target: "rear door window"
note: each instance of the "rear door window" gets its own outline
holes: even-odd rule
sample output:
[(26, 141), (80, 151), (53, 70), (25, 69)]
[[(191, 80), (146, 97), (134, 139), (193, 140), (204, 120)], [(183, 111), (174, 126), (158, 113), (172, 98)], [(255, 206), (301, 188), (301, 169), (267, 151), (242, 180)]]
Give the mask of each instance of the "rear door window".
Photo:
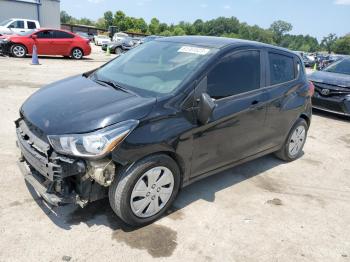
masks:
[(260, 88), (261, 65), (260, 64), (260, 51), (256, 50), (248, 50), (246, 51), (240, 51), (224, 58), (208, 75), (208, 80), (207, 91), (210, 96), (215, 99), (223, 98), (251, 91)]
[(48, 39), (53, 38), (53, 31), (51, 30), (43, 30), (45, 31), (41, 31), (36, 34), (39, 40), (40, 39)]
[(27, 25), (28, 29), (36, 29), (36, 23), (31, 21), (27, 21)]
[(54, 31), (54, 38), (61, 39), (74, 38), (74, 35), (68, 33), (63, 31)]
[(294, 61), (293, 57), (285, 55), (274, 53), (269, 53), (270, 75), (270, 85), (275, 85), (287, 82), (292, 80), (295, 79), (295, 74)]

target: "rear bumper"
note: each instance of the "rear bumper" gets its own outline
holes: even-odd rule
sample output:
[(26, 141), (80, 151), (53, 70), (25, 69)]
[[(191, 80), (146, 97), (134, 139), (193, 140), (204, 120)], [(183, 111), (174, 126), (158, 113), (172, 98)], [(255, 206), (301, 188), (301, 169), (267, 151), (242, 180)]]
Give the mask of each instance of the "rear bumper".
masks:
[(315, 94), (312, 99), (313, 108), (314, 108), (325, 111), (342, 115), (350, 116), (350, 99), (343, 97), (340, 98), (324, 97), (315, 92)]

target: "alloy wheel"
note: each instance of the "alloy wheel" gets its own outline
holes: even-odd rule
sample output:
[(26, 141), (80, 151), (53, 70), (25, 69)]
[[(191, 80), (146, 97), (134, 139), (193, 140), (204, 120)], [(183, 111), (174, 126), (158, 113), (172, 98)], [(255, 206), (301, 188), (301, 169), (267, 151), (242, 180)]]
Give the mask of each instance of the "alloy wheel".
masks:
[(174, 186), (174, 175), (169, 169), (165, 167), (159, 166), (160, 167), (155, 167), (149, 170), (141, 176), (135, 185), (132, 191), (130, 199), (130, 204), (132, 211), (136, 216), (144, 218), (153, 216), (154, 215), (161, 211), (161, 210), (166, 204), (169, 200), (173, 192)]
[(24, 47), (20, 46), (16, 45), (18, 46), (14, 46), (12, 50), (14, 55), (18, 57), (22, 57), (24, 56), (26, 51), (25, 51)]
[(76, 59), (80, 59), (83, 55), (82, 51), (79, 49), (74, 49), (72, 53), (73, 57)]

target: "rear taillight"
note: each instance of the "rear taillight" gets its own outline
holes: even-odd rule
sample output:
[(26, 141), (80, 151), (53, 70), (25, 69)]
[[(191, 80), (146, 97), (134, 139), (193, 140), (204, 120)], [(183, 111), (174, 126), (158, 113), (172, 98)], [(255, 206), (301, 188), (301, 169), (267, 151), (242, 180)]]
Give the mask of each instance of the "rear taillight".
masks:
[(309, 84), (309, 95), (312, 96), (313, 96), (315, 91), (315, 87), (313, 83), (313, 82), (310, 81)]

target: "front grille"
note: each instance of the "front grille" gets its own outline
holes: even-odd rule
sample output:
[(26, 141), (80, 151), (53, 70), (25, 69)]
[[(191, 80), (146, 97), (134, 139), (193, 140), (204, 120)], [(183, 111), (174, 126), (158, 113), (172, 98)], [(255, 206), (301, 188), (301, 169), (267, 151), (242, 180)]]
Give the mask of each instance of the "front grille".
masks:
[[(350, 88), (339, 87), (339, 86), (327, 84), (322, 83), (314, 82), (315, 87), (315, 91), (319, 93), (320, 95), (325, 97), (344, 96), (350, 94)], [(329, 90), (326, 94), (322, 92), (324, 90)]]
[(80, 174), (85, 172), (85, 164), (83, 161), (60, 155), (53, 151), (49, 143), (41, 137), (45, 137), (44, 133), (33, 125), (22, 119), (16, 120), (16, 128), (18, 144), (24, 158), (33, 169), (51, 181), (61, 180), (62, 178), (75, 175)]

